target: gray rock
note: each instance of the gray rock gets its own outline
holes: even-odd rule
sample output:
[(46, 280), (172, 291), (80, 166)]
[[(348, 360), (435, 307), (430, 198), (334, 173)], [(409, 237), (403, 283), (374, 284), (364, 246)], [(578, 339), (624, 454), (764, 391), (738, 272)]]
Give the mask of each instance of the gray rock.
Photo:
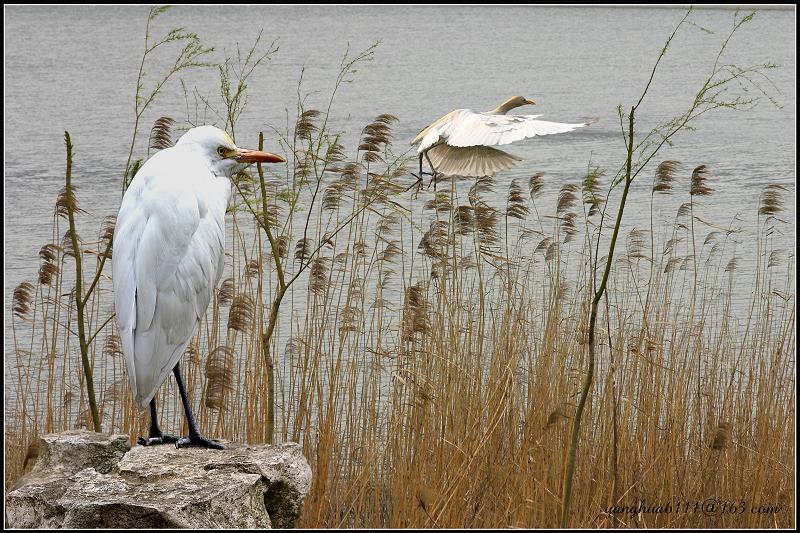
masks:
[(104, 435), (84, 430), (42, 436), (39, 457), (31, 472), (19, 481), (16, 489), (6, 495), (6, 517), (8, 526), (22, 528), (157, 528), (175, 527), (196, 528), (249, 528), (292, 527), (299, 517), (304, 499), (310, 489), (311, 471), (299, 444), (251, 445), (225, 443), (226, 450), (195, 448), (176, 449), (170, 445), (130, 448), (128, 435)]

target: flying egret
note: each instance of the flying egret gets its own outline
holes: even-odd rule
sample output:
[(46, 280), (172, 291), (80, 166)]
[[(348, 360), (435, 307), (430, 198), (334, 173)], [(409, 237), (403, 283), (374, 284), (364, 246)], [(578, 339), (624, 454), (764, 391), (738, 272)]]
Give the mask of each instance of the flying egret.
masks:
[[(151, 423), (149, 439), (140, 438), (139, 443), (145, 445), (173, 442), (178, 447), (186, 444), (221, 449), (221, 445), (201, 436), (197, 426), (179, 368), (179, 360), (194, 334), (223, 271), (225, 234), (224, 221), (231, 190), (230, 176), (255, 162), (276, 163), (285, 159), (271, 153), (237, 148), (228, 134), (214, 126), (202, 126), (188, 130), (174, 146), (158, 152), (140, 168), (124, 195), (117, 218), (113, 241), (112, 267), (116, 314), (131, 390), (140, 410), (150, 405)], [(172, 370), (174, 374), (189, 426), (189, 437), (179, 438), (164, 434), (159, 430), (154, 395)]]
[(514, 95), (492, 111), (476, 113), (468, 109), (457, 109), (441, 117), (425, 128), (412, 140), (411, 145), (418, 144), (420, 172), (422, 176), (423, 156), (431, 167), (434, 185), (437, 174), (471, 177), (492, 176), (497, 172), (514, 166), (521, 158), (492, 147), (531, 137), (571, 131), (592, 123), (569, 124), (535, 120), (542, 115), (505, 115), (509, 110), (525, 105), (535, 105), (535, 101)]

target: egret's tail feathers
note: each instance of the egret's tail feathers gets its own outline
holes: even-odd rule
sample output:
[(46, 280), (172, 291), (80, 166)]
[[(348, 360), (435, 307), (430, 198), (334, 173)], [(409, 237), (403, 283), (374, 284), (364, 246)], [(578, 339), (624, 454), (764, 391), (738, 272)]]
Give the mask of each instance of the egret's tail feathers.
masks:
[[(132, 395), (140, 410), (146, 409), (160, 387), (171, 373), (194, 336), (198, 322), (191, 334), (183, 343), (176, 345), (167, 338), (167, 334), (163, 329), (157, 328), (145, 331), (138, 331), (128, 337), (134, 343), (128, 345), (125, 354)], [(123, 348), (127, 337), (123, 336)]]
[(441, 144), (430, 149), (427, 153), (436, 172), (442, 174), (469, 177), (492, 176), (497, 172), (513, 167), (523, 159), (498, 149), (485, 146), (455, 147), (444, 144)]

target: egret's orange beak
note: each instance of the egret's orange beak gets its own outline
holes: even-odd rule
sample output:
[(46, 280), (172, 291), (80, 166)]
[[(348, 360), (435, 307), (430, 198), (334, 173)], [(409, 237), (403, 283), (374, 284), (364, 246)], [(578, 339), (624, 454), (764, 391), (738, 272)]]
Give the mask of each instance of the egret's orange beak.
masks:
[(267, 152), (255, 150), (240, 149), (237, 160), (241, 162), (252, 163), (278, 163), (285, 162), (285, 159), (280, 156)]
[(525, 104), (532, 105), (536, 105), (536, 102), (532, 100), (526, 99), (525, 102)]

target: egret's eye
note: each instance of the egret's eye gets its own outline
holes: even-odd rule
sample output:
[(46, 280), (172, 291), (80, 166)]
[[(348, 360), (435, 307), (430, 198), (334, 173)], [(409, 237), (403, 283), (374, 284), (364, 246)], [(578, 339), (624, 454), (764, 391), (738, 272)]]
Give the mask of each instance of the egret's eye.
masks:
[(218, 152), (219, 156), (224, 158), (226, 154), (226, 149), (222, 146), (220, 146), (217, 150), (217, 154)]

